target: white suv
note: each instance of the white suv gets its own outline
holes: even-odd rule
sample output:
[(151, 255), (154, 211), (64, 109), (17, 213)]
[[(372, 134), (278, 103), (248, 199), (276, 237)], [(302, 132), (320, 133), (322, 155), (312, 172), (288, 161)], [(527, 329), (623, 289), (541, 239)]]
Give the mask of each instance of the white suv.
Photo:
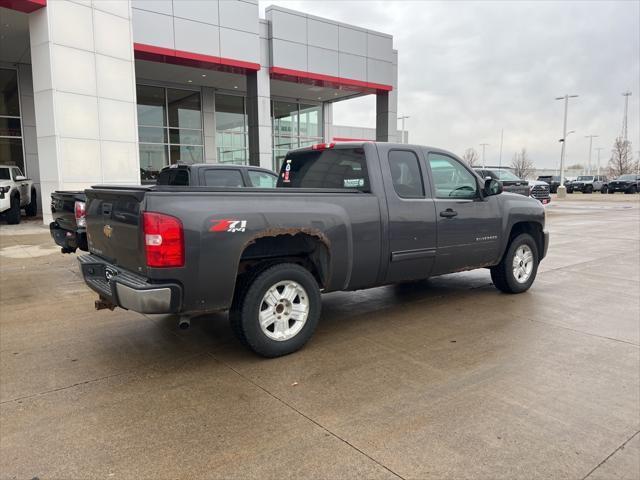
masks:
[(27, 216), (35, 216), (37, 213), (37, 199), (36, 191), (32, 181), (26, 178), (17, 166), (0, 165), (0, 215), (4, 216), (9, 224), (15, 224), (20, 223), (21, 217), (21, 209), (24, 208)]
[(593, 193), (595, 191), (599, 191), (602, 193), (607, 193), (608, 187), (608, 181), (606, 176), (598, 175), (584, 175), (582, 176), (578, 176), (576, 180), (567, 185), (567, 193), (572, 193), (575, 191), (580, 191), (587, 194)]

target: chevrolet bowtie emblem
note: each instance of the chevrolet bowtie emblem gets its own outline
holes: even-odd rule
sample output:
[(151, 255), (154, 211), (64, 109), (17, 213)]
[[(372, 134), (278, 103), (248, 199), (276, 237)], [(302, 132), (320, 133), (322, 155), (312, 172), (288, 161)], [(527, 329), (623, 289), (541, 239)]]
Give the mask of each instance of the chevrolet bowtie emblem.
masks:
[(108, 238), (111, 238), (113, 229), (112, 228), (111, 226), (107, 224), (103, 227), (103, 231), (104, 235)]

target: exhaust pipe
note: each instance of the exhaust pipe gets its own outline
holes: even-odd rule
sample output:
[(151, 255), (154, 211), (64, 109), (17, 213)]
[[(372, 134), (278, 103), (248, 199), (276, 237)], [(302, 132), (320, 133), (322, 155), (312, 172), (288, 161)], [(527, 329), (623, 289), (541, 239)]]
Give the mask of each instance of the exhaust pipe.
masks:
[(190, 317), (185, 316), (181, 316), (178, 322), (178, 328), (181, 330), (189, 330), (191, 321)]

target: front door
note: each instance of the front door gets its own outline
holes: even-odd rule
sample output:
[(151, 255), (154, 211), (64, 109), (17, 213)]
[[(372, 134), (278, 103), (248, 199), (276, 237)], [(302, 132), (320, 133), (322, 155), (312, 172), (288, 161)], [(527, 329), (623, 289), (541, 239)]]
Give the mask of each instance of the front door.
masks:
[(437, 221), (437, 251), (433, 274), (439, 274), (472, 269), (487, 265), (497, 258), (500, 242), (501, 218), (497, 196), (482, 197), (478, 179), (463, 163), (454, 157), (437, 152), (429, 152), (428, 157)]
[(380, 143), (379, 150), (387, 200), (389, 224), (388, 223), (389, 252), (386, 279), (388, 283), (428, 278), (431, 274), (436, 252), (436, 223), (434, 205), (425, 168), (422, 150), (408, 147), (390, 147)]

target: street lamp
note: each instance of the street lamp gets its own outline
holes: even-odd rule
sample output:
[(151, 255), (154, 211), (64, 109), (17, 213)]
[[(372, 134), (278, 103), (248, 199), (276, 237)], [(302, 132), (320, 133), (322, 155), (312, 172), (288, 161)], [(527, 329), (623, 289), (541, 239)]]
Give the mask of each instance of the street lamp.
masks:
[(585, 136), (585, 138), (589, 138), (589, 151), (588, 164), (587, 162), (588, 168), (588, 175), (591, 175), (592, 173), (591, 163), (592, 159), (592, 142), (593, 138), (597, 138), (599, 136), (597, 135), (587, 135), (589, 136)]
[(597, 147), (599, 148), (596, 148), (597, 154), (597, 175), (600, 175), (601, 171), (600, 166), (601, 164), (600, 159), (601, 155), (600, 152), (605, 148), (601, 147)]
[(482, 146), (482, 159), (483, 169), (487, 168), (486, 167), (485, 162), (485, 147), (490, 145), (487, 143), (481, 143), (480, 146)]
[(561, 152), (560, 165), (560, 185), (558, 188), (558, 197), (562, 198), (566, 197), (566, 187), (564, 187), (564, 162), (566, 146), (567, 128), (567, 122), (568, 102), (569, 98), (577, 98), (579, 95), (572, 95), (566, 94), (562, 97), (556, 97), (555, 100), (564, 100), (564, 111), (563, 132)]
[(405, 120), (411, 117), (407, 115), (403, 115), (398, 117), (399, 118), (397, 119), (402, 121), (402, 131), (401, 129), (402, 135), (401, 142), (399, 143), (407, 143), (405, 140)]

